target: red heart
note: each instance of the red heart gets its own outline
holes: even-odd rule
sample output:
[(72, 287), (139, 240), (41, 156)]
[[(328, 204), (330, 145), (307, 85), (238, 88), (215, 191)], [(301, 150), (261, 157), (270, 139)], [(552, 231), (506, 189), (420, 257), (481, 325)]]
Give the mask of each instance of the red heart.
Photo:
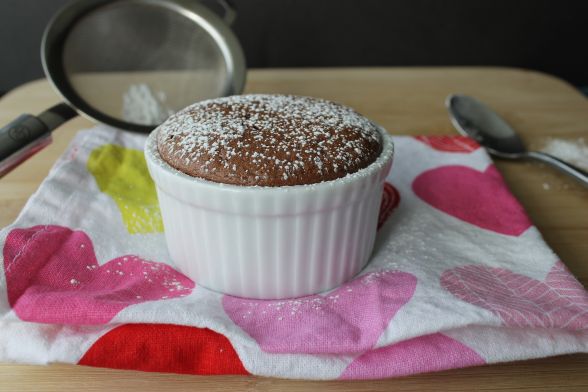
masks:
[(522, 207), (509, 191), (497, 170), (493, 165), (489, 165), (485, 171), (481, 172), (466, 166), (444, 166), (426, 171), (418, 176), (413, 182), (412, 187), (414, 192), (423, 200), (432, 206), (456, 218), (476, 226), (499, 233), (512, 236), (518, 236), (528, 229), (532, 224)]
[(192, 327), (172, 325), (140, 324), (128, 324), (113, 329), (96, 341), (80, 360), (78, 364), (92, 366), (158, 372), (170, 372), (174, 373), (207, 375), (220, 374), (248, 374), (230, 342), (226, 337), (211, 330)]
[(97, 262), (91, 241), (85, 233), (58, 226), (36, 226), (30, 228), (12, 230), (7, 237), (3, 251), (9, 303), (20, 318), (26, 321), (67, 324), (103, 324), (108, 322), (120, 311), (130, 305), (149, 301), (180, 297), (189, 294), (194, 287), (194, 282), (165, 264), (147, 261), (132, 255), (122, 256), (112, 260), (101, 266)]
[(400, 195), (397, 189), (391, 184), (386, 182), (384, 185), (382, 199), (378, 219), (378, 224), (377, 228), (380, 229), (384, 224), (392, 213), (393, 211), (398, 205), (400, 201)]

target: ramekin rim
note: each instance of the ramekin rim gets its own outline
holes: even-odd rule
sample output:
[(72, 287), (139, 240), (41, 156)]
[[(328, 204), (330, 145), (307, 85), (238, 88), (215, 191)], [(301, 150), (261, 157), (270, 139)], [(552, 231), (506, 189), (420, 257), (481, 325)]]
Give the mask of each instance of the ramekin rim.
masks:
[(197, 177), (191, 176), (173, 167), (163, 160), (160, 155), (157, 146), (157, 140), (156, 136), (159, 129), (158, 127), (150, 133), (145, 143), (145, 156), (148, 163), (183, 182), (189, 182), (192, 184), (224, 191), (249, 192), (261, 192), (265, 193), (280, 192), (310, 191), (313, 190), (328, 189), (334, 186), (347, 184), (363, 178), (367, 178), (385, 168), (387, 163), (393, 159), (395, 153), (394, 144), (389, 133), (382, 126), (375, 124), (382, 137), (383, 144), (382, 150), (376, 160), (366, 167), (359, 170), (344, 177), (318, 183), (280, 186), (239, 185), (216, 182)]

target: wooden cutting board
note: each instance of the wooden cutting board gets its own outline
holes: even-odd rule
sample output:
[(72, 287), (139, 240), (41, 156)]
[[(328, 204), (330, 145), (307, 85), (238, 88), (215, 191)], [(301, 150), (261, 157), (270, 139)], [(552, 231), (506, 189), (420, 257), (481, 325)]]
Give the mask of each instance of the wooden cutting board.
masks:
[[(374, 68), (250, 70), (246, 92), (273, 92), (317, 96), (345, 103), (382, 125), (394, 134), (455, 134), (444, 107), (444, 98), (451, 93), (470, 94), (484, 101), (506, 118), (530, 146), (540, 147), (547, 137), (570, 138), (588, 137), (588, 100), (570, 85), (552, 76), (532, 71), (503, 68)], [(360, 382), (307, 382), (231, 376), (183, 376), (97, 369), (68, 365), (35, 366), (0, 364), (0, 391), (104, 391), (154, 391), (191, 390), (214, 391), (248, 389), (292, 391), (310, 389), (345, 391), (371, 390), (375, 391), (510, 390), (516, 389), (582, 391), (588, 390), (588, 355), (584, 354), (450, 371), (398, 379)], [(584, 285), (588, 286), (588, 191), (567, 178), (539, 164), (531, 163), (497, 162), (498, 168), (549, 244)], [(78, 117), (54, 132), (54, 143), (8, 175), (0, 181), (0, 227), (12, 222), (77, 131), (93, 124), (87, 120)], [(60, 100), (45, 80), (39, 80), (17, 88), (0, 99), (0, 124), (5, 124), (23, 112), (36, 114)]]

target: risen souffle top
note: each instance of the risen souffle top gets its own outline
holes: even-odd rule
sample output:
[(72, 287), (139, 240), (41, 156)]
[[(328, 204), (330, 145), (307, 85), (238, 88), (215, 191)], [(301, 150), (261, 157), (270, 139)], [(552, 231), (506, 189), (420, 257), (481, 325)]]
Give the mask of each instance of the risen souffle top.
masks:
[(240, 95), (204, 101), (190, 106), (172, 116), (158, 128), (157, 142), (159, 152), (163, 160), (176, 169), (189, 175), (219, 183), (249, 186), (280, 186), (310, 184), (337, 179), (358, 171), (374, 162), (380, 154), (382, 146), (381, 134), (373, 123), (350, 108), (327, 100), (289, 95)]

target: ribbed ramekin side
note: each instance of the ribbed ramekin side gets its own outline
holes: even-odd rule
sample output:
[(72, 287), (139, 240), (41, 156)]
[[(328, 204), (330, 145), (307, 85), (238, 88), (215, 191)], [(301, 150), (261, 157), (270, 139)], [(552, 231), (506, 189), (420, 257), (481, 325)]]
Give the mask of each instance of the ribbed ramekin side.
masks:
[(214, 290), (237, 296), (270, 299), (302, 296), (334, 288), (355, 275), (365, 266), (373, 247), (384, 179), (389, 169), (389, 163), (369, 176), (358, 177), (353, 181), (346, 181), (344, 186), (319, 186), (310, 191), (295, 189), (276, 192), (263, 189), (239, 192), (234, 189), (195, 184), (173, 174), (148, 160), (149, 168), (157, 187), (170, 255), (180, 270), (201, 285)]
[[(201, 285), (215, 290), (238, 296), (258, 298), (282, 298), (306, 295), (330, 289), (349, 279), (362, 269), (372, 249), (380, 199), (374, 195), (381, 191), (381, 185), (376, 184), (374, 190), (356, 203), (345, 205), (334, 210), (318, 211), (319, 206), (306, 206), (317, 212), (297, 215), (285, 213), (281, 216), (258, 216), (247, 214), (248, 206), (243, 204), (243, 215), (229, 214), (201, 209), (178, 200), (164, 191), (159, 191), (159, 197), (170, 255), (181, 271)], [(299, 203), (321, 203), (320, 198), (299, 201)], [(232, 203), (241, 203), (236, 194), (237, 199)]]

